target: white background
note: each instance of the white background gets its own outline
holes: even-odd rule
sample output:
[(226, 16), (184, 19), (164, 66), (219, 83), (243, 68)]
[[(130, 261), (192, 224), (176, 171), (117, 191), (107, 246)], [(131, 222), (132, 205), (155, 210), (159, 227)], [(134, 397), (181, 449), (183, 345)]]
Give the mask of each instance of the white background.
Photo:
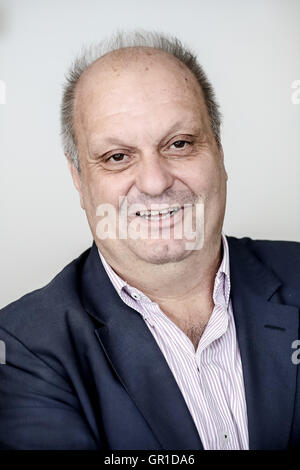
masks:
[(100, 40), (118, 29), (142, 28), (159, 30), (176, 35), (196, 52), (215, 88), (224, 118), (222, 135), (228, 179), (228, 201), (224, 230), (226, 234), (264, 239), (300, 240), (300, 106), (291, 103), (292, 81), (300, 79), (300, 0), (71, 0), (0, 0), (0, 79), (6, 81), (6, 104), (0, 104), (0, 195), (1, 223), (0, 264), (0, 307), (45, 284), (70, 261), (91, 245), (92, 239), (87, 222), (71, 180), (60, 144), (59, 129), (59, 108), (64, 74), (71, 60), (84, 44)]

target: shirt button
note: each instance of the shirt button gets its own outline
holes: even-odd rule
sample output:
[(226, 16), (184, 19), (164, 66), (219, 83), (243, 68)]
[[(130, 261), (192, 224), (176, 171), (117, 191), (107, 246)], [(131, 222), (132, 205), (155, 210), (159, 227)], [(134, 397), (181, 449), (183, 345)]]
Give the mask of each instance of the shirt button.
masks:
[(140, 295), (134, 292), (130, 295), (136, 300), (139, 300), (140, 299)]
[(230, 433), (225, 429), (219, 429), (218, 432), (219, 441), (220, 445), (220, 450), (227, 448), (230, 442)]
[(226, 447), (226, 446), (229, 442), (229, 436), (228, 431), (227, 433), (226, 431), (222, 433), (222, 440), (223, 448)]

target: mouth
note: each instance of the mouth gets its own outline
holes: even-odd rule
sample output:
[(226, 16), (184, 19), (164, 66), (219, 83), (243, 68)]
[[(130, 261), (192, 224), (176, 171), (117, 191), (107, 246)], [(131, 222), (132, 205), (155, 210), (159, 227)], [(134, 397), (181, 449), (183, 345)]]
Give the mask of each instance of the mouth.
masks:
[(182, 209), (182, 207), (178, 206), (174, 207), (170, 207), (165, 209), (157, 210), (148, 210), (138, 211), (136, 212), (136, 216), (142, 217), (143, 219), (153, 221), (163, 220), (169, 218), (173, 217), (174, 215)]

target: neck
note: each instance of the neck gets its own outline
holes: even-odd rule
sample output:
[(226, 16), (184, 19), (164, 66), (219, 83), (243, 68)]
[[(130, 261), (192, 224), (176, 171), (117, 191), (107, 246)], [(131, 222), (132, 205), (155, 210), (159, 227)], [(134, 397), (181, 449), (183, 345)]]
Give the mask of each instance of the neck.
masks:
[(189, 256), (179, 262), (167, 263), (163, 265), (157, 265), (143, 262), (137, 263), (129, 263), (125, 266), (121, 263), (117, 263), (108, 256), (104, 255), (107, 261), (120, 277), (124, 279), (130, 285), (141, 291), (151, 299), (161, 305), (165, 304), (168, 305), (184, 304), (192, 302), (192, 299), (205, 299), (205, 303), (212, 302), (212, 297), (215, 278), (222, 259), (222, 243), (220, 235), (215, 242), (204, 246), (201, 250), (191, 252)]

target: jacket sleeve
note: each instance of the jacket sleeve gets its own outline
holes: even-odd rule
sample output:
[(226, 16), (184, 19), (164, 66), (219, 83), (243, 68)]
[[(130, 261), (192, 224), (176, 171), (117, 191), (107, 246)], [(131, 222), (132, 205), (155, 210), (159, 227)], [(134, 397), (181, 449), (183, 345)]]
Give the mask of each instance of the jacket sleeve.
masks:
[(0, 337), (3, 356), (3, 346), (5, 346), (5, 363), (0, 364), (0, 449), (41, 450), (81, 450), (100, 449), (101, 445), (96, 440), (91, 429), (80, 408), (79, 401), (70, 383), (21, 342), (11, 334), (0, 328)]

